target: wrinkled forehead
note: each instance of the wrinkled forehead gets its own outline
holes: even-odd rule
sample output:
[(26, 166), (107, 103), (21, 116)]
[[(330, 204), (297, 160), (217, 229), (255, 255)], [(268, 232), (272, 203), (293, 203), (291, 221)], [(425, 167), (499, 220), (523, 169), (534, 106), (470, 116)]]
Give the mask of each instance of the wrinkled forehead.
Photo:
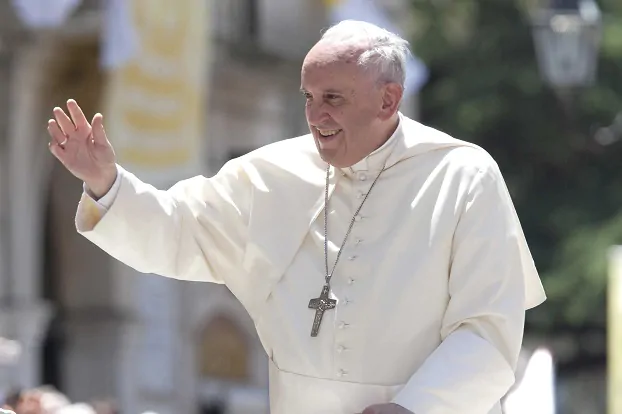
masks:
[(360, 55), (365, 49), (365, 45), (360, 42), (340, 42), (329, 40), (321, 40), (312, 47), (305, 59), (305, 63), (314, 64), (335, 62), (346, 63), (355, 63)]
[(307, 91), (311, 88), (320, 89), (351, 89), (367, 85), (371, 78), (368, 72), (358, 64), (358, 58), (364, 49), (356, 45), (347, 45), (328, 42), (320, 42), (310, 50), (303, 62), (301, 74), (301, 87)]

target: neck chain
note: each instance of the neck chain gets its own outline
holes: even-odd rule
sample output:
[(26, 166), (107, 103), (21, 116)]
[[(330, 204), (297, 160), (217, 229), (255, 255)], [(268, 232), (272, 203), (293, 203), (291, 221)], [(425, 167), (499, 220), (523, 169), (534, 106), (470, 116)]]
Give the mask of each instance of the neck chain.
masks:
[(328, 199), (329, 179), (330, 165), (328, 165), (326, 171), (325, 199), (324, 212), (324, 251), (326, 271), (325, 282), (319, 297), (310, 300), (308, 307), (315, 310), (315, 315), (311, 331), (311, 336), (315, 338), (318, 334), (324, 313), (324, 312), (335, 308), (337, 301), (330, 298), (330, 281), (339, 260), (340, 256), (357, 216), (370, 193), (385, 168), (384, 166), (372, 183), (361, 203), (355, 212), (351, 220), (343, 241), (338, 251), (336, 259), (331, 271), (329, 273), (328, 262)]
[(338, 251), (336, 259), (331, 271), (329, 274), (328, 259), (328, 208), (329, 196), (328, 198), (329, 181), (330, 163), (326, 170), (325, 200), (324, 213), (324, 245), (325, 267), (325, 279), (327, 286), (329, 284), (341, 255), (343, 248), (345, 245), (355, 221), (361, 209), (379, 178), (382, 173), (386, 169), (383, 167), (372, 183), (359, 206), (356, 210), (350, 222), (344, 238)]

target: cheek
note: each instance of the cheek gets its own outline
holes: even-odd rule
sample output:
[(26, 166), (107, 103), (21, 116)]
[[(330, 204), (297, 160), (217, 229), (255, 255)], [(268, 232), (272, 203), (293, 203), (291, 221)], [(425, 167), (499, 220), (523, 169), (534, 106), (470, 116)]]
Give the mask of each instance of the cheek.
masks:
[(345, 129), (355, 133), (356, 135), (365, 134), (367, 129), (371, 123), (371, 117), (365, 113), (357, 112), (359, 113), (353, 113), (343, 114), (341, 120), (343, 124)]
[(366, 128), (373, 123), (374, 120), (377, 115), (377, 108), (373, 105), (371, 100), (363, 104), (353, 105), (340, 111), (338, 109), (338, 116), (343, 125), (347, 125), (348, 129), (359, 131), (364, 134)]
[(349, 121), (352, 118), (348, 111), (343, 108), (330, 108), (327, 112), (327, 114), (331, 120), (338, 124), (342, 129), (348, 129)]

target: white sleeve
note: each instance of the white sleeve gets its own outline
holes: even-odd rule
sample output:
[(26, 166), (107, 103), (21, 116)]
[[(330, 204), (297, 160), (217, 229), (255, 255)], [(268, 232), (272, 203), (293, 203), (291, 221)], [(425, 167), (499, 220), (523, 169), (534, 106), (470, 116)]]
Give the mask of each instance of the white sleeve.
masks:
[(76, 215), (76, 225), (78, 232), (112, 256), (140, 272), (157, 274), (178, 279), (226, 283), (226, 278), (238, 271), (246, 244), (250, 196), (249, 183), (240, 164), (229, 161), (216, 176), (209, 178), (199, 176), (179, 182), (167, 191), (159, 190), (141, 180), (119, 166), (118, 180), (108, 194), (97, 202), (85, 192), (80, 201)]
[(117, 165), (117, 176), (111, 188), (103, 197), (96, 199), (86, 184), (87, 183), (83, 183), (82, 208), (79, 208), (76, 217), (76, 226), (79, 232), (80, 232), (92, 229), (101, 219), (111, 207), (115, 200), (119, 190), (121, 179), (121, 175), (125, 171)]
[(86, 184), (87, 183), (83, 183), (83, 190), (85, 195), (93, 200), (100, 208), (102, 215), (110, 208), (114, 201), (118, 193), (120, 184), (120, 175), (125, 171), (117, 166), (117, 174), (114, 183), (110, 189), (102, 198), (96, 199)]
[(498, 403), (515, 381), (514, 373), (522, 344), (525, 310), (541, 303), (545, 296), (513, 205), (502, 177), (495, 165), (481, 169), (471, 186), (468, 198), (454, 234), (453, 249), (449, 278), (449, 290), (450, 298), (444, 318), (441, 333), (442, 342), (410, 379), (393, 401), (417, 414), (486, 414)]
[(117, 166), (117, 175), (115, 180), (110, 190), (102, 197), (98, 199), (94, 199), (88, 187), (84, 183), (84, 190), (87, 194), (89, 196), (101, 206), (105, 209), (108, 210), (114, 201), (118, 193), (119, 187), (121, 182), (120, 177), (124, 170)]

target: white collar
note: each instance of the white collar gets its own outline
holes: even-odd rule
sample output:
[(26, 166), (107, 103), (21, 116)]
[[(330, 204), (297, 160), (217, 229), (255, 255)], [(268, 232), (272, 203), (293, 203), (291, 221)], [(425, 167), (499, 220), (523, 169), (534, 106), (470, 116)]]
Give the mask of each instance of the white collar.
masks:
[(342, 175), (348, 176), (352, 176), (358, 172), (365, 171), (377, 172), (381, 171), (390, 155), (392, 151), (398, 136), (402, 135), (402, 115), (398, 114), (399, 116), (398, 125), (396, 129), (389, 139), (380, 147), (350, 167), (340, 168)]

